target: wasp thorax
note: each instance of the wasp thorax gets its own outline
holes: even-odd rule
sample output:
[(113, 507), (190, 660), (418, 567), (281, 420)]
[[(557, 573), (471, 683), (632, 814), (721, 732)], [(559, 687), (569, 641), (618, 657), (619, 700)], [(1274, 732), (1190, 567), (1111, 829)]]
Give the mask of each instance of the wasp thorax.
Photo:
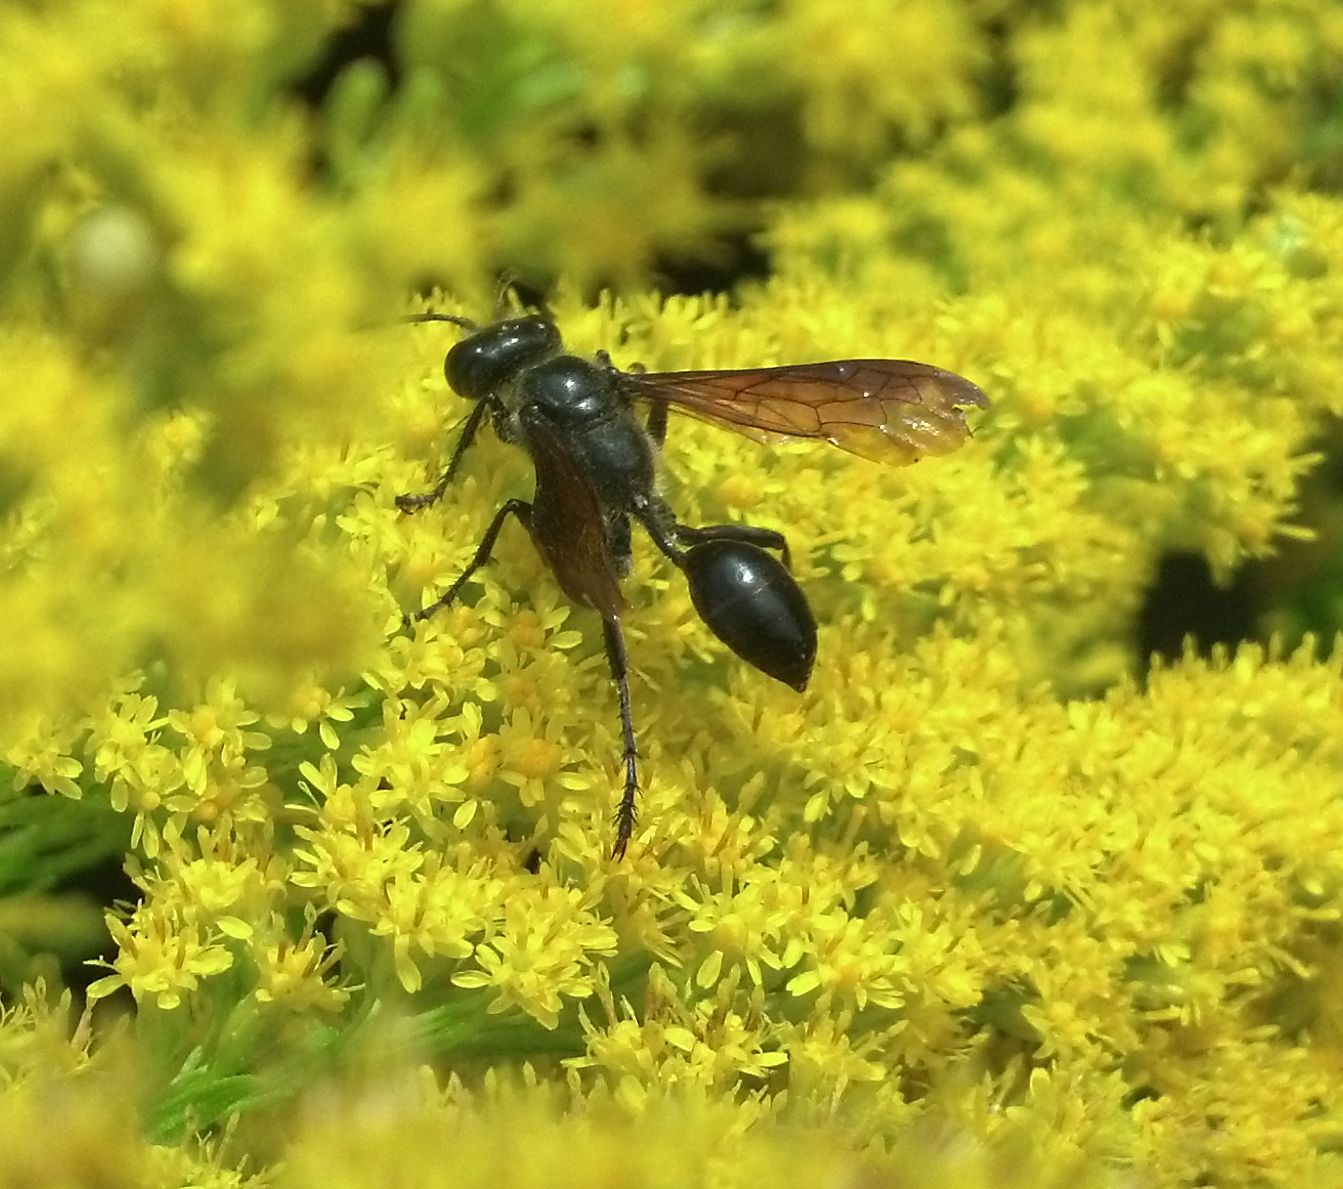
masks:
[(520, 391), (524, 402), (532, 404), (553, 420), (560, 423), (583, 422), (609, 414), (616, 400), (610, 375), (587, 361), (569, 355), (562, 355), (546, 360), (531, 368), (520, 382)]
[(483, 399), (517, 376), (520, 371), (557, 353), (562, 345), (559, 330), (548, 320), (538, 316), (527, 316), (494, 324), (478, 330), (451, 347), (445, 358), (444, 373), (449, 386), (459, 395), (474, 400)]

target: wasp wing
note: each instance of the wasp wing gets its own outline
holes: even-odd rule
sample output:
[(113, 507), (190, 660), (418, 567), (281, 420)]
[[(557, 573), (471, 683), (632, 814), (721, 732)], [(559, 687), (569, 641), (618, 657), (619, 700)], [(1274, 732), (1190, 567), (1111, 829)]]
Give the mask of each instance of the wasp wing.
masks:
[(525, 443), (534, 463), (536, 485), (528, 524), (534, 544), (568, 598), (595, 609), (607, 616), (619, 616), (625, 605), (610, 547), (608, 521), (596, 487), (566, 445), (561, 434), (541, 414), (522, 415)]
[(928, 364), (908, 360), (858, 359), (740, 370), (628, 373), (621, 380), (630, 395), (668, 404), (700, 418), (727, 425), (761, 441), (776, 435), (828, 441), (839, 448), (869, 459), (907, 465), (928, 454), (945, 454), (961, 446), (970, 434), (961, 408), (989, 404), (980, 388), (959, 375)]

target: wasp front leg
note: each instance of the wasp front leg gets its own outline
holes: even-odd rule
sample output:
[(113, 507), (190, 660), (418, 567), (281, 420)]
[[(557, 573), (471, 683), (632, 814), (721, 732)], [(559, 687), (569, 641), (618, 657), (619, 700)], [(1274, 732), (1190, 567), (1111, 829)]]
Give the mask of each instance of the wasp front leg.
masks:
[(465, 452), (473, 442), (480, 425), (489, 410), (487, 402), (479, 401), (467, 418), (461, 436), (445, 471), (432, 489), (423, 493), (407, 493), (396, 496), (395, 502), (398, 509), (404, 513), (413, 513), (438, 501), (442, 496), (458, 470)]

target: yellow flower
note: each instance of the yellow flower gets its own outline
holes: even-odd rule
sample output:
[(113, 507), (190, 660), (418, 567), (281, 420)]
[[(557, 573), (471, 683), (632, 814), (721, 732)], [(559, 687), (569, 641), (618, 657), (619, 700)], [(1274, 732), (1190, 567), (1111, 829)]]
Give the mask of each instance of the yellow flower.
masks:
[(277, 914), (272, 915), (269, 929), (253, 937), (252, 959), (256, 967), (256, 999), (263, 1003), (273, 1003), (299, 1015), (312, 1011), (337, 1012), (346, 1006), (351, 994), (351, 988), (334, 984), (343, 950), (341, 946), (329, 944), (315, 931), (315, 913), (310, 909), (306, 912), (304, 929), (297, 938), (290, 935), (283, 919)]
[(234, 960), (220, 933), (189, 920), (183, 920), (164, 905), (142, 905), (126, 923), (109, 913), (105, 922), (120, 951), (112, 962), (96, 961), (116, 972), (91, 984), (87, 992), (91, 1000), (103, 998), (125, 985), (139, 1002), (148, 1002), (164, 1010), (176, 1009), (202, 982), (231, 968)]
[[(534, 1138), (540, 1175), (627, 1182), (898, 1177), (972, 1184), (1118, 1179), (1166, 1183), (1328, 1180), (1338, 1142), (1339, 959), (1343, 648), (1242, 647), (1153, 665), (1134, 648), (1153, 575), (1170, 552), (1198, 552), (1221, 578), (1329, 527), (1335, 496), (1309, 483), (1343, 404), (1343, 220), (1333, 99), (1343, 67), (1343, 10), (1328, 2), (1014, 5), (923, 0), (747, 4), (406, 0), (392, 25), (390, 60), (349, 63), (319, 89), (310, 73), (359, 4), (159, 0), (138, 6), (67, 0), (0, 7), (0, 856), (8, 919), (66, 920), (52, 883), (121, 848), (140, 898), (110, 921), (113, 949), (92, 998), (129, 986), (140, 1008), (125, 1041), (146, 1078), (144, 1130), (172, 1145), (156, 1166), (121, 1139), (103, 1146), (172, 1183), (225, 1183), (260, 1152), (255, 1181), (365, 1182), (455, 1135), (460, 1183), (500, 1184), (498, 1134)], [(542, 280), (568, 350), (667, 371), (871, 356), (928, 360), (979, 382), (992, 402), (957, 455), (894, 469), (803, 443), (765, 445), (674, 413), (658, 489), (685, 524), (783, 528), (821, 636), (814, 678), (800, 696), (730, 655), (697, 618), (684, 577), (637, 529), (625, 614), (641, 780), (638, 830), (623, 861), (609, 856), (623, 740), (596, 614), (570, 605), (526, 532), (513, 523), (451, 609), (401, 627), (463, 571), (502, 502), (530, 497), (535, 462), (489, 418), (442, 501), (410, 517), (394, 501), (443, 473), (469, 412), (442, 370), (460, 328), (389, 323), (412, 308), (490, 318), (499, 269)], [(19, 1167), (45, 1135), (22, 1079), (60, 1078), (104, 1059), (84, 1025), (67, 1055), (22, 1011), (0, 1018), (0, 1168)], [(733, 273), (747, 235), (768, 273), (724, 293), (664, 297), (646, 278), (714, 255)], [(390, 1013), (449, 1081), (440, 1093), (372, 1065)], [(63, 929), (38, 946), (27, 923), (3, 948), (5, 979), (99, 944)], [(320, 1109), (269, 1142), (272, 1104), (296, 1093)], [(491, 1111), (511, 1069), (527, 1107)], [(222, 1137), (217, 1151), (192, 1147), (192, 1128)], [(305, 1095), (313, 1076), (351, 1090)], [(471, 1092), (452, 1059), (470, 1048)]]
[(13, 770), (11, 787), (15, 792), (31, 784), (73, 799), (82, 795), (77, 779), (84, 771), (84, 765), (70, 754), (75, 731), (60, 728), (44, 717), (31, 718), (8, 737), (0, 754), (4, 763)]
[(590, 897), (578, 889), (545, 888), (536, 890), (519, 887), (511, 890), (491, 939), (476, 946), (473, 956), (478, 968), (453, 975), (453, 984), (463, 988), (488, 987), (494, 992), (488, 1010), (493, 1013), (521, 1009), (550, 1029), (557, 1026), (564, 997), (583, 998), (592, 993), (594, 959), (616, 953), (616, 932), (591, 909)]
[(498, 901), (504, 888), (501, 881), (489, 875), (484, 864), (465, 859), (453, 867), (427, 855), (417, 871), (399, 871), (381, 887), (376, 905), (370, 905), (369, 919), (372, 935), (391, 937), (395, 973), (407, 993), (420, 990), (424, 980), (418, 958), (462, 959), (471, 955), (476, 937), (488, 930), (499, 914)]

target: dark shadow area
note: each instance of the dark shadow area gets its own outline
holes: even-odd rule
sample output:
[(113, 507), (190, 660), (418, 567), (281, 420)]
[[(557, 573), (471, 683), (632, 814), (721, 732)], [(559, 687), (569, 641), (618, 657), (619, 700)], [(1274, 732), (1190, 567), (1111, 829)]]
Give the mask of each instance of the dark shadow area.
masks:
[(321, 107), (336, 78), (351, 64), (362, 59), (371, 59), (381, 66), (393, 93), (401, 83), (399, 65), (393, 52), (392, 27), (399, 9), (399, 3), (391, 3), (358, 7), (356, 20), (335, 33), (329, 40), (323, 53), (307, 75), (297, 81), (292, 88), (294, 94), (314, 109)]
[(1137, 647), (1140, 658), (1150, 658), (1154, 652), (1174, 660), (1183, 654), (1185, 637), (1193, 636), (1200, 654), (1207, 654), (1216, 643), (1232, 646), (1255, 635), (1256, 622), (1261, 611), (1253, 579), (1243, 567), (1229, 587), (1216, 585), (1206, 559), (1198, 553), (1171, 553), (1162, 558), (1156, 580), (1148, 592), (1137, 622)]

